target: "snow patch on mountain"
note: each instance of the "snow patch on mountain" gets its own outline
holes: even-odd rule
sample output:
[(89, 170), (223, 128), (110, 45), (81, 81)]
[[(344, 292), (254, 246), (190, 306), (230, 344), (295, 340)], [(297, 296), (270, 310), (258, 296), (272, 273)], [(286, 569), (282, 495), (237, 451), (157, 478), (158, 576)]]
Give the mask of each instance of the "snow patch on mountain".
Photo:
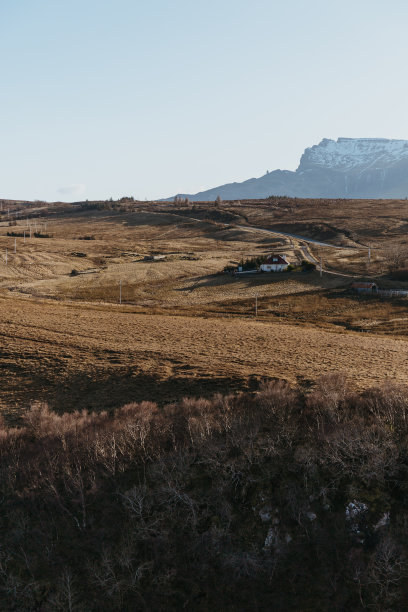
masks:
[(298, 171), (305, 171), (309, 165), (318, 166), (330, 169), (337, 169), (344, 172), (359, 168), (367, 168), (380, 169), (387, 165), (395, 163), (408, 157), (408, 140), (393, 140), (381, 138), (338, 138), (338, 140), (323, 139), (319, 144), (306, 149), (299, 164)]

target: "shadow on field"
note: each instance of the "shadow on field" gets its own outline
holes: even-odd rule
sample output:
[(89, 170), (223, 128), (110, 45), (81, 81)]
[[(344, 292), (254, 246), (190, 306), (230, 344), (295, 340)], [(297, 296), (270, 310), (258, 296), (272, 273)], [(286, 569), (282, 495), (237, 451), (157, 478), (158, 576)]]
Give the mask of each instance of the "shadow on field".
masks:
[[(278, 284), (286, 281), (301, 282), (321, 290), (322, 283), (318, 272), (281, 272), (277, 273), (251, 273), (234, 276), (227, 274), (215, 274), (198, 277), (189, 285), (175, 289), (179, 292), (190, 292), (196, 289), (213, 286), (224, 286), (238, 284), (243, 289), (260, 286)], [(340, 285), (345, 283), (339, 280)]]
[(91, 376), (80, 374), (64, 380), (63, 384), (53, 386), (39, 393), (38, 400), (46, 402), (54, 410), (58, 412), (77, 410), (112, 410), (130, 402), (152, 401), (162, 405), (168, 404), (186, 397), (210, 397), (219, 392), (225, 394), (241, 391), (254, 391), (258, 389), (261, 379), (255, 375), (247, 378), (229, 377), (191, 377), (180, 375), (166, 379), (161, 379), (156, 376), (131, 372), (124, 372), (112, 374), (101, 372), (98, 376), (95, 372)]

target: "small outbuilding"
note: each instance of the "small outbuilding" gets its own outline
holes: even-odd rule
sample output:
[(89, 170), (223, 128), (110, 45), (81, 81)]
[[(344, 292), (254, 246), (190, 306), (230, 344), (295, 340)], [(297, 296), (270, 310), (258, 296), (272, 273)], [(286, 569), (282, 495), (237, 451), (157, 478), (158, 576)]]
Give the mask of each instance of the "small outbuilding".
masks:
[(286, 259), (286, 255), (270, 255), (265, 260), (260, 266), (260, 270), (264, 272), (278, 272), (283, 271), (287, 269), (290, 263)]
[(374, 293), (378, 292), (378, 287), (376, 283), (372, 282), (353, 282), (350, 287), (351, 289), (352, 290), (358, 293)]
[(146, 255), (143, 260), (146, 261), (160, 261), (166, 259), (166, 255)]

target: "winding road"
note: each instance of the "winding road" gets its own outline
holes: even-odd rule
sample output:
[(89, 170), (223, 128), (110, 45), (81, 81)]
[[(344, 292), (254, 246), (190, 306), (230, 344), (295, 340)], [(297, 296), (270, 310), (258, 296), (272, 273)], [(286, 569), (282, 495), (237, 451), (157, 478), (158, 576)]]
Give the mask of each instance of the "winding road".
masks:
[[(320, 264), (319, 260), (311, 253), (308, 247), (308, 244), (312, 244), (318, 246), (327, 247), (337, 249), (348, 249), (350, 248), (323, 242), (307, 237), (275, 230), (268, 229), (255, 226), (233, 224), (229, 223), (220, 223), (222, 226), (240, 229), (244, 231), (266, 233), (296, 240), (306, 260), (319, 266)], [(169, 212), (166, 211), (165, 213), (179, 218), (182, 217), (189, 220), (204, 223), (208, 222), (208, 219), (201, 219)], [(360, 278), (360, 275), (355, 275), (331, 271), (323, 268), (322, 272), (333, 275), (351, 278)], [(158, 212), (153, 214), (163, 214), (163, 212)], [(145, 211), (151, 214), (153, 211)]]

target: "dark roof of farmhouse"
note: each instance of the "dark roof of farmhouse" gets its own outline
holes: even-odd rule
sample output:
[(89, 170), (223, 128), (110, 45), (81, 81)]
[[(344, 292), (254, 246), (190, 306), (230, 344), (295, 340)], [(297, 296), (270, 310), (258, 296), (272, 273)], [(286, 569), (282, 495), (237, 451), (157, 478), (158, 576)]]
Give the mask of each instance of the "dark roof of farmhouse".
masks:
[(283, 256), (279, 255), (270, 255), (265, 259), (263, 263), (266, 264), (270, 264), (287, 265), (288, 263), (286, 259)]

